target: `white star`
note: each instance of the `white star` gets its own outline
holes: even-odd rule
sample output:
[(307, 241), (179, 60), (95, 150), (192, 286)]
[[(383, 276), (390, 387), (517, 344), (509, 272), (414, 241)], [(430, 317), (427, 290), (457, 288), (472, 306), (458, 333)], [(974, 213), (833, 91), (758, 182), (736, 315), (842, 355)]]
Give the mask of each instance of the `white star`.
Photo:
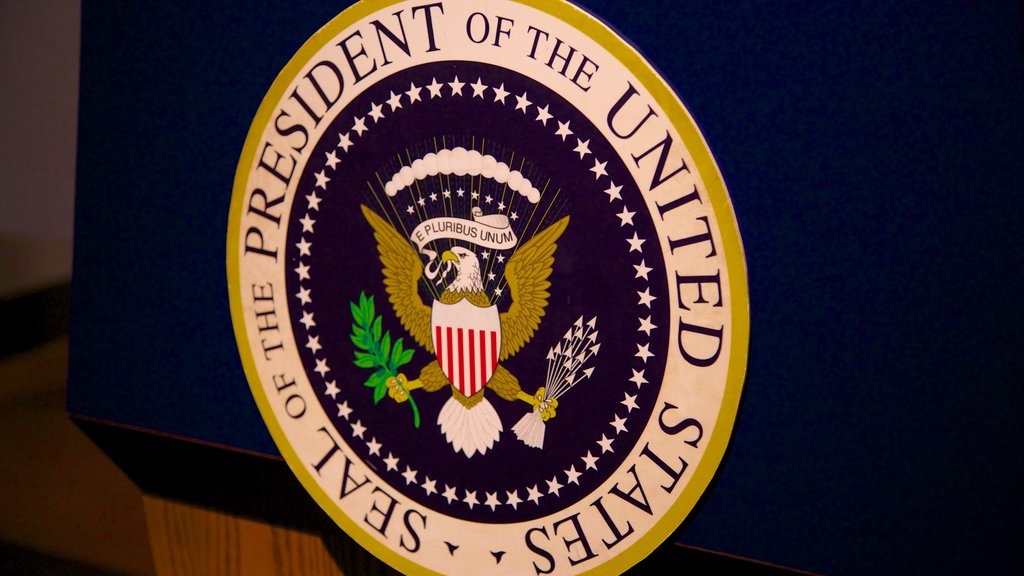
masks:
[(503, 82), (498, 88), (491, 88), (494, 90), (495, 94), (494, 102), (501, 102), (503, 105), (505, 102), (505, 98), (510, 94), (504, 88)]
[(390, 97), (386, 101), (390, 107), (392, 112), (399, 108), (402, 108), (401, 99), (401, 94), (396, 94), (391, 90)]
[(452, 91), (452, 96), (461, 96), (463, 87), (466, 84), (463, 82), (459, 82), (457, 75), (456, 74), (453, 81), (448, 83)]
[(301, 241), (295, 244), (300, 251), (300, 255), (311, 256), (311, 252), (310, 249), (312, 244), (302, 237)]
[(313, 313), (309, 312), (303, 311), (303, 316), (300, 322), (304, 325), (307, 330), (316, 324), (313, 318)]
[(336, 398), (337, 395), (340, 391), (335, 381), (327, 382), (327, 386), (324, 394), (331, 396), (332, 399)]
[(458, 499), (454, 487), (448, 486), (446, 483), (445, 490), (442, 496), (447, 499), (449, 505), (453, 501)]
[(637, 331), (643, 331), (649, 336), (652, 329), (658, 328), (652, 323), (649, 317), (640, 319), (640, 326)]
[(651, 306), (651, 302), (656, 299), (656, 296), (650, 295), (649, 288), (645, 288), (644, 292), (637, 292), (639, 299), (638, 305), (644, 305), (650, 308)]
[(442, 96), (441, 91), (443, 84), (437, 82), (436, 78), (432, 78), (432, 83), (426, 87), (430, 93), (431, 98), (440, 97)]
[(465, 495), (462, 501), (468, 505), (471, 510), (472, 510), (474, 506), (479, 504), (479, 502), (476, 495), (476, 491), (470, 491), (464, 489)]
[(608, 175), (605, 169), (607, 162), (598, 162), (595, 157), (594, 166), (589, 170), (595, 173), (595, 180), (597, 180), (602, 176)]
[(485, 198), (485, 202), (487, 203), (491, 203), (493, 200), (492, 196), (488, 195)]
[(531, 501), (539, 505), (539, 500), (542, 496), (542, 493), (538, 490), (536, 485), (528, 488), (528, 496), (527, 500)]
[(457, 196), (461, 198), (462, 197), (464, 196), (464, 190), (460, 188), (456, 191)]
[(421, 100), (420, 95), (422, 88), (417, 86), (411, 82), (409, 90), (404, 93), (409, 97), (410, 104)]
[(649, 382), (645, 377), (645, 369), (639, 370), (639, 371), (631, 369), (634, 375), (628, 380), (636, 384), (638, 390), (643, 384)]
[(353, 144), (349, 136), (349, 133), (339, 133), (339, 137), (340, 141), (337, 147), (342, 148), (344, 152), (347, 152), (348, 150)]
[(627, 408), (627, 413), (631, 412), (635, 409), (638, 409), (638, 406), (636, 402), (636, 395), (630, 395), (627, 393), (624, 394), (624, 400), (620, 402)]
[(581, 457), (585, 464), (585, 469), (592, 469), (597, 470), (596, 462), (600, 457), (594, 456), (589, 450), (586, 457)]
[(518, 219), (518, 215), (516, 212), (512, 212), (510, 216), (511, 220), (515, 221), (516, 220)]
[(364, 117), (358, 117), (354, 119), (354, 124), (352, 130), (356, 132), (360, 136), (369, 129), (366, 126)]
[(632, 219), (635, 214), (635, 212), (628, 211), (624, 205), (623, 211), (616, 215), (621, 219), (620, 228), (628, 224), (632, 226), (634, 225)]
[(497, 497), (496, 493), (492, 493), (488, 492), (486, 495), (486, 500), (484, 504), (485, 505), (491, 508), (493, 512), (497, 506), (501, 504)]
[(496, 275), (492, 272), (487, 273), (488, 281), (493, 281), (496, 277)]
[(446, 189), (442, 192), (442, 196), (447, 199), (450, 199), (451, 195), (451, 191), (447, 189)]
[(405, 481), (407, 485), (413, 484), (417, 482), (417, 472), (413, 469), (407, 465), (404, 472), (401, 474)]
[(347, 420), (352, 412), (352, 409), (348, 405), (346, 400), (344, 402), (336, 404), (338, 411), (338, 416), (346, 419)]
[(327, 359), (317, 359), (316, 362), (315, 372), (320, 373), (321, 377), (325, 377), (326, 373), (330, 371), (330, 369), (327, 365)]
[(309, 270), (309, 266), (303, 263), (299, 263), (301, 264), (294, 270), (298, 275), (300, 279), (309, 280), (310, 278)]
[(647, 359), (655, 355), (649, 351), (649, 343), (642, 345), (638, 343), (638, 352), (634, 355), (640, 358), (646, 363)]
[(542, 123), (542, 125), (546, 126), (546, 122), (553, 117), (549, 112), (549, 107), (550, 106), (546, 105), (542, 108), (538, 107), (538, 114), (536, 120)]
[(358, 420), (354, 423), (350, 424), (354, 438), (355, 437), (363, 438), (364, 434), (366, 430), (366, 427), (362, 425), (360, 420)]
[(645, 260), (642, 259), (641, 263), (638, 265), (633, 265), (636, 270), (636, 274), (635, 278), (643, 278), (644, 280), (648, 280), (648, 273), (653, 270), (653, 269), (645, 265)]
[(383, 104), (372, 103), (371, 106), (371, 110), (368, 114), (374, 121), (375, 124), (377, 121), (385, 116), (383, 112)]
[(499, 253), (496, 257), (498, 263), (504, 263), (505, 259), (505, 256), (500, 254)]
[(645, 241), (645, 239), (640, 239), (635, 231), (633, 237), (633, 239), (626, 239), (630, 246), (629, 252), (635, 251), (642, 252), (642, 245)]
[(574, 151), (578, 153), (582, 160), (586, 155), (591, 153), (589, 149), (589, 139), (585, 141), (578, 138), (577, 139), (578, 144), (574, 150)]
[(524, 114), (525, 114), (528, 107), (532, 104), (527, 98), (527, 94), (525, 91), (522, 96), (516, 96), (517, 103), (516, 110), (522, 110)]
[(330, 150), (332, 151), (326, 153), (326, 159), (325, 161), (327, 166), (333, 170), (336, 166), (339, 161), (339, 159), (334, 150)]
[(567, 470), (563, 472), (567, 475), (567, 485), (568, 483), (579, 485), (578, 479), (582, 474), (576, 471), (574, 465)]
[(501, 288), (496, 288), (495, 291), (495, 295), (497, 296), (501, 296), (503, 293), (503, 289)]
[(300, 223), (302, 224), (303, 232), (313, 233), (313, 225), (315, 224), (315, 220), (311, 219), (308, 213), (303, 217), (305, 218), (300, 219)]
[(569, 127), (570, 122), (568, 121), (564, 123), (558, 121), (559, 127), (555, 134), (558, 136), (560, 136), (563, 142), (565, 141), (567, 136), (569, 136), (573, 134)]
[(622, 199), (620, 193), (623, 186), (616, 186), (612, 181), (608, 189), (603, 192), (609, 195), (609, 202), (610, 202), (616, 199), (620, 200)]
[(368, 443), (367, 441), (367, 446), (369, 451), (369, 455), (379, 455), (382, 444), (377, 441), (376, 438), (372, 438)]
[(471, 194), (471, 199), (475, 200), (478, 199), (479, 195), (479, 193), (475, 191), (474, 190)]
[(399, 462), (399, 458), (395, 457), (390, 451), (388, 457), (383, 459), (385, 464), (388, 471), (397, 471)]
[(485, 260), (489, 259), (490, 253), (489, 251), (484, 251), (483, 253), (482, 251), (482, 256)]
[(407, 214), (413, 214), (415, 210), (413, 206), (412, 205), (408, 205), (406, 209)]
[(475, 83), (471, 84), (473, 91), (473, 97), (478, 97), (483, 99), (485, 91), (488, 87), (482, 83), (481, 78), (478, 77), (478, 79)]
[(625, 425), (626, 419), (616, 415), (615, 419), (609, 424), (616, 429), (616, 436), (620, 433), (627, 432)]
[(421, 197), (417, 200), (417, 204), (422, 207), (426, 206), (425, 205), (425, 199)]
[(306, 347), (310, 349), (315, 355), (322, 347), (319, 343), (319, 337), (317, 336), (315, 337), (310, 335), (307, 339)]
[(518, 490), (513, 490), (515, 491), (507, 492), (506, 504), (511, 506), (517, 510), (517, 505), (523, 501), (518, 497)]
[(296, 296), (304, 304), (310, 304), (311, 302), (310, 289), (306, 288), (301, 288)]
[(433, 192), (432, 192), (429, 197), (431, 201), (436, 201), (437, 197), (437, 194)]
[(611, 446), (613, 439), (607, 438), (605, 434), (602, 434), (601, 440), (595, 442), (600, 445), (602, 450), (602, 454), (606, 452), (614, 452)]
[(557, 482), (557, 475), (550, 480), (545, 480), (548, 485), (548, 494), (553, 494), (559, 497), (559, 490), (564, 487), (564, 486)]
[(436, 481), (429, 478), (429, 476), (426, 476), (424, 481), (421, 485), (424, 490), (428, 496), (437, 493), (436, 486)]
[(310, 209), (319, 211), (319, 203), (321, 200), (314, 191), (310, 194), (306, 196)]
[(505, 211), (503, 210), (507, 207), (506, 206), (503, 202), (499, 202), (498, 207), (497, 207), (499, 211)]
[(331, 180), (326, 175), (325, 171), (322, 170), (314, 174), (316, 181), (316, 186), (321, 188), (326, 189), (327, 183)]

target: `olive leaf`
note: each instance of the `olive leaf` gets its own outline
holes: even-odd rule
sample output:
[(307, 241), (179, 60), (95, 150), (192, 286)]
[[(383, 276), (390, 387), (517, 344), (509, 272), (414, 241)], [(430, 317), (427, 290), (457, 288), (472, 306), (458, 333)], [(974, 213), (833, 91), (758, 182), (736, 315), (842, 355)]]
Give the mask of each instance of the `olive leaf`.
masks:
[[(352, 331), (350, 338), (356, 348), (354, 364), (361, 368), (376, 370), (364, 383), (365, 387), (373, 389), (374, 404), (379, 403), (387, 394), (387, 381), (399, 374), (399, 368), (409, 363), (413, 355), (413, 349), (404, 349), (403, 338), (398, 338), (393, 341), (390, 331), (383, 331), (382, 316), (376, 315), (373, 297), (361, 292), (358, 302), (350, 302), (350, 310), (353, 318)], [(406, 395), (413, 412), (414, 424), (415, 428), (420, 428), (420, 414), (415, 401), (402, 384), (398, 384)]]

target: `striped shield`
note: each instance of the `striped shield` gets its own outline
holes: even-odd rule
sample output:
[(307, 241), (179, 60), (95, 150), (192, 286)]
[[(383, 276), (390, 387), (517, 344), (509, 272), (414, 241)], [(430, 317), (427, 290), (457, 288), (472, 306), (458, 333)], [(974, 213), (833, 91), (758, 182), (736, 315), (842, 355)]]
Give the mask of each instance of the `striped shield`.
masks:
[(431, 318), (433, 343), (438, 363), (451, 383), (465, 396), (472, 396), (484, 388), (496, 369), (501, 345), (500, 317), (496, 306), (481, 308), (464, 299), (455, 304), (448, 305), (434, 300)]

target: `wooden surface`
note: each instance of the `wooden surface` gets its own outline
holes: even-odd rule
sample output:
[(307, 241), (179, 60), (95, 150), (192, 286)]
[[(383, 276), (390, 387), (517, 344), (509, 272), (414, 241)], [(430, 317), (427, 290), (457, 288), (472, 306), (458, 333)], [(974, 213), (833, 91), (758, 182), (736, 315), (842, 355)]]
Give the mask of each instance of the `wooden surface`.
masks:
[[(290, 576), (390, 576), (399, 574), (373, 557), (338, 529), (330, 528), (319, 534), (275, 525), (147, 494), (144, 505), (157, 576)], [(645, 560), (627, 572), (627, 576), (686, 574), (690, 576), (792, 576), (809, 573), (666, 543)]]
[[(67, 368), (67, 340), (61, 339), (0, 359), (0, 542), (120, 574), (147, 576), (153, 574), (140, 491), (69, 419), (64, 408), (64, 394)], [(44, 573), (38, 569), (28, 573)]]
[(397, 574), (359, 547), (339, 530), (323, 535), (285, 528), (217, 511), (147, 495), (143, 500), (153, 558), (158, 576), (188, 576), (199, 575), (222, 576), (268, 576), (291, 575), (326, 576), (372, 576)]

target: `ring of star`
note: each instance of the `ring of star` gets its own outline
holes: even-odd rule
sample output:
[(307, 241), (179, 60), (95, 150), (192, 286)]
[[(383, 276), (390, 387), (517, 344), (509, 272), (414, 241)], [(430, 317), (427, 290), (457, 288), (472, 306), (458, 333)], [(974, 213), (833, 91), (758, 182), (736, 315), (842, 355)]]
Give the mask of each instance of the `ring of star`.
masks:
[[(406, 486), (416, 483), (431, 497), (447, 500), (448, 505), (457, 500), (472, 509), (476, 506), (487, 507), (494, 511), (500, 506), (518, 507), (523, 501), (518, 494), (523, 491), (527, 500), (539, 505), (539, 499), (553, 494), (557, 499), (560, 490), (569, 484), (579, 485), (579, 478), (589, 470), (597, 471), (597, 462), (603, 454), (614, 451), (614, 441), (618, 434), (628, 431), (626, 424), (632, 411), (639, 408), (636, 402), (639, 390), (647, 381), (645, 366), (654, 353), (650, 351), (651, 331), (659, 328), (651, 322), (650, 305), (655, 298), (647, 285), (650, 268), (643, 257), (643, 240), (634, 229), (632, 236), (626, 238), (627, 257), (639, 251), (640, 263), (632, 265), (636, 270), (635, 279), (643, 279), (644, 291), (636, 291), (639, 323), (637, 349), (632, 376), (624, 382), (626, 389), (622, 402), (625, 416), (616, 411), (607, 428), (603, 428), (600, 439), (588, 444), (595, 447), (579, 458), (581, 471), (577, 471), (575, 462), (562, 472), (566, 479), (565, 484), (559, 483), (557, 474), (532, 485), (505, 492), (505, 503), (500, 502), (500, 491), (472, 490), (463, 486), (464, 497), (459, 498), (455, 488), (445, 483), (443, 492), (438, 486), (438, 481), (425, 475), (423, 482), (419, 482), (419, 472), (406, 465), (400, 474)], [(296, 295), (303, 312), (302, 324), (307, 336), (306, 347), (311, 350), (316, 361), (315, 369), (323, 383), (323, 394), (334, 400), (341, 391), (328, 374), (331, 370), (326, 358), (320, 359), (318, 353), (322, 347), (312, 329), (316, 326), (313, 313), (305, 309), (313, 302), (309, 288), (301, 288), (301, 281), (310, 279), (312, 271), (302, 257), (311, 255), (316, 220), (311, 217), (328, 194), (330, 178), (327, 171), (334, 172), (341, 161), (333, 149), (326, 154), (323, 168), (317, 173), (313, 192), (306, 196), (307, 210), (302, 222), (301, 241), (295, 244), (299, 251), (300, 263), (294, 270), (300, 277), (300, 290)], [(408, 99), (409, 109), (422, 100), (421, 91), (427, 88), (430, 98), (444, 97), (448, 85), (448, 96), (462, 96), (463, 83), (456, 76), (452, 82), (440, 83), (434, 77), (429, 85), (417, 86), (414, 82), (408, 91), (391, 92), (385, 104), (375, 103), (361, 116), (353, 115), (351, 131), (338, 134), (337, 148), (345, 154), (377, 124), (403, 108), (402, 93)], [(506, 97), (515, 96), (514, 111), (547, 127), (551, 119), (552, 134), (573, 149), (583, 163), (593, 154), (588, 147), (592, 139), (582, 139), (571, 127), (571, 121), (563, 122), (550, 112), (549, 106), (530, 101), (526, 90), (519, 97), (516, 90), (506, 90), (504, 82), (497, 87), (483, 84), (481, 76), (473, 85), (473, 97), (485, 98), (488, 88), (494, 93), (492, 104), (506, 105)], [(355, 412), (344, 399), (338, 406), (338, 416), (350, 423), (352, 441), (359, 437), (367, 447), (369, 456), (377, 456), (387, 471), (399, 472), (401, 460), (373, 437), (359, 419), (352, 421)], [(636, 212), (630, 211), (620, 193), (622, 186), (616, 184), (607, 171), (607, 162), (592, 157), (593, 164), (587, 171), (593, 173), (595, 181), (608, 179), (608, 188), (602, 192), (608, 196), (607, 204), (625, 232), (634, 227), (632, 219)], [(641, 331), (648, 337), (648, 343), (639, 342)], [(477, 493), (485, 494), (485, 502), (478, 502)], [(317, 196), (317, 189), (323, 190), (325, 198)], [(530, 107), (535, 108), (536, 116), (531, 118)], [(616, 212), (616, 201), (621, 204), (621, 212)], [(546, 484), (546, 493), (537, 487)], [(358, 138), (352, 139), (353, 131)]]

